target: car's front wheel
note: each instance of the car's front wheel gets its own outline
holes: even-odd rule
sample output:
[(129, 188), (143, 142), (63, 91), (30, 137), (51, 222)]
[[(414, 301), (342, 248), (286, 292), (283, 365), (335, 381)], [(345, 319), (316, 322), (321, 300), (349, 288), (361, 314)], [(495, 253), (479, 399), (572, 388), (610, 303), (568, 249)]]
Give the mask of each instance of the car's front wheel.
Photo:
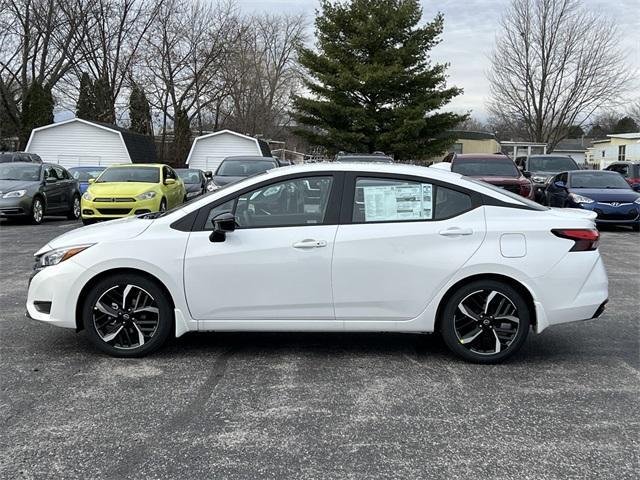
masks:
[(39, 197), (35, 197), (32, 203), (29, 219), (32, 224), (41, 224), (44, 218), (45, 208), (43, 200)]
[(505, 283), (492, 280), (479, 280), (466, 285), (461, 288), (450, 297), (442, 312), (440, 328), (443, 339), (449, 348), (456, 354), (466, 360), (477, 363), (497, 363), (509, 357), (519, 350), (526, 339), (530, 325), (531, 314), (528, 304), (519, 292)]
[(83, 322), (90, 340), (97, 348), (110, 355), (118, 357), (140, 357), (157, 350), (166, 340), (170, 334), (173, 322), (173, 310), (165, 292), (153, 281), (141, 275), (131, 274), (116, 274), (103, 279), (93, 286), (86, 298), (83, 309)]

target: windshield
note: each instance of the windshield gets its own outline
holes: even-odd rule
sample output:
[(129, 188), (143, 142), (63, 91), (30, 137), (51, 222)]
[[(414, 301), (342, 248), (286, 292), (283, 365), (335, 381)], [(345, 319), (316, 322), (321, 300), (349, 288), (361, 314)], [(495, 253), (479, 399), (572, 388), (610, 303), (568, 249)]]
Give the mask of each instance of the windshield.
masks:
[(514, 163), (509, 159), (501, 157), (483, 159), (463, 158), (456, 158), (453, 163), (451, 169), (453, 172), (468, 176), (483, 177), (493, 176), (506, 177), (511, 177), (518, 178), (520, 174)]
[(215, 175), (224, 176), (229, 176), (246, 177), (261, 173), (276, 167), (275, 162), (270, 160), (262, 161), (264, 160), (224, 160)]
[(177, 169), (176, 171), (178, 175), (183, 181), (186, 184), (197, 184), (201, 183), (200, 171), (196, 169)]
[(156, 167), (110, 167), (105, 170), (95, 183), (120, 182), (158, 183), (159, 183), (159, 179), (160, 169)]
[(0, 163), (11, 162), (14, 160), (14, 154), (12, 153), (0, 153)]
[(40, 164), (7, 163), (0, 164), (0, 180), (11, 180), (34, 181), (39, 181), (40, 177), (40, 171), (41, 167)]
[(393, 161), (390, 157), (382, 156), (357, 156), (346, 156), (338, 157), (337, 161), (343, 163), (367, 162), (368, 163), (393, 163)]
[(520, 195), (501, 188), (485, 182), (469, 177), (462, 177), (471, 182), (485, 187), (514, 199), (530, 208), (530, 209), (535, 210), (544, 211), (549, 210), (549, 208), (539, 204)]
[(540, 157), (531, 156), (529, 160), (528, 170), (533, 172), (538, 171), (555, 172), (559, 172), (575, 170), (579, 170), (579, 168), (572, 158), (557, 156), (559, 157), (538, 156)]
[(570, 187), (577, 189), (585, 188), (598, 189), (630, 189), (629, 185), (622, 176), (616, 173), (598, 172), (599, 171), (589, 172), (577, 172), (570, 175)]
[(73, 178), (81, 182), (87, 182), (91, 178), (97, 178), (105, 169), (105, 167), (97, 167), (95, 168), (70, 168), (69, 171), (72, 174)]

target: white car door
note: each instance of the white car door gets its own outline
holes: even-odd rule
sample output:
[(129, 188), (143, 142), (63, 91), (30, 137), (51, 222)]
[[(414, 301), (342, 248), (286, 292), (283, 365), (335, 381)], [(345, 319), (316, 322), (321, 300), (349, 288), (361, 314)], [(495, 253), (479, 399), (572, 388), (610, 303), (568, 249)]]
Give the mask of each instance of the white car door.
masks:
[(423, 181), (411, 181), (394, 176), (357, 177), (351, 175), (346, 178), (344, 212), (335, 240), (332, 277), (336, 319), (344, 321), (405, 321), (417, 317), (425, 308), (433, 297), (456, 271), (460, 269), (479, 247), (484, 239), (486, 228), (483, 208), (475, 208), (474, 194)]
[[(331, 285), (331, 262), (338, 214), (337, 200), (332, 200), (339, 189), (336, 185), (336, 175), (324, 173), (320, 175), (292, 178), (265, 185), (217, 202), (207, 213), (203, 226), (206, 230), (192, 232), (186, 248), (184, 265), (185, 291), (190, 312), (193, 318), (206, 321), (297, 320), (334, 320)], [(234, 212), (238, 226), (235, 231), (227, 233), (224, 241), (214, 243), (209, 239), (212, 228), (211, 219), (224, 212)]]

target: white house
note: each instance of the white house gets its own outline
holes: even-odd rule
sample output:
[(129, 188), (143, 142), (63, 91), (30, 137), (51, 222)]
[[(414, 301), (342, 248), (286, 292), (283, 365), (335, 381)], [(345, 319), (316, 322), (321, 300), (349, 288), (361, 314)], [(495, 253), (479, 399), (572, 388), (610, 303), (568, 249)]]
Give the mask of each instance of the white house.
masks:
[(75, 118), (69, 120), (33, 129), (26, 147), (26, 152), (38, 154), (44, 162), (57, 163), (65, 167), (84, 165), (94, 166), (127, 163), (151, 163), (158, 162), (154, 143), (150, 137), (135, 133), (113, 125)]
[(597, 168), (603, 169), (615, 161), (640, 161), (640, 132), (632, 132), (634, 133), (612, 134), (607, 135), (607, 139), (594, 141), (592, 146), (587, 151), (587, 159), (588, 163)]
[(224, 158), (231, 156), (259, 156), (272, 157), (269, 146), (265, 141), (228, 130), (222, 130), (195, 138), (186, 162), (189, 168), (195, 168), (207, 171), (215, 171)]

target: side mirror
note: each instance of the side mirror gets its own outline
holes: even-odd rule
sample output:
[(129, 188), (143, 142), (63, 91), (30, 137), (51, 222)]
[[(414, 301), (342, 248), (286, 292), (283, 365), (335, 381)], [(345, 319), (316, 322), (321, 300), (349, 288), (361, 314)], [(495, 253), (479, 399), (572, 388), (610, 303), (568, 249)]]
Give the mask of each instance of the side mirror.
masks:
[(165, 185), (172, 185), (176, 183), (176, 180), (172, 178), (167, 178), (164, 182)]
[(554, 186), (560, 189), (565, 189), (566, 187), (565, 183), (561, 181), (556, 181), (555, 183), (554, 181)]
[(530, 178), (532, 177), (532, 173), (528, 171), (522, 171), (523, 176), (526, 178)]
[(206, 178), (210, 179), (214, 176), (213, 175), (212, 171), (205, 171), (205, 173), (204, 173)]
[(223, 242), (226, 240), (226, 234), (235, 231), (236, 225), (236, 218), (231, 212), (226, 212), (218, 215), (212, 219), (213, 231), (209, 237), (210, 241), (214, 243)]
[(95, 182), (95, 178), (92, 177), (88, 179), (88, 183), (91, 184)]

